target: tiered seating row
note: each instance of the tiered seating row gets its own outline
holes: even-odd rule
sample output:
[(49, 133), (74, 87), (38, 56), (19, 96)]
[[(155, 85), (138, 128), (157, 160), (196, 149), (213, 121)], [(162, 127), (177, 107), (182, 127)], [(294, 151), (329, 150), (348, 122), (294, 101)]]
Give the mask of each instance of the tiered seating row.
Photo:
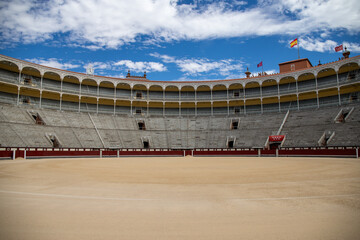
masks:
[[(107, 114), (83, 113), (45, 109), (40, 109), (4, 104), (0, 104), (0, 143), (2, 147), (52, 147), (53, 145), (48, 135), (55, 135), (62, 147), (77, 148), (143, 148), (143, 141), (148, 141), (151, 148), (187, 149), (200, 148), (227, 148), (227, 138), (234, 139), (234, 148), (245, 148), (264, 147), (268, 136), (276, 134), (284, 118), (286, 113), (270, 113), (259, 115), (250, 115), (234, 117), (211, 117), (207, 116), (187, 117), (144, 117), (115, 116)], [(319, 145), (318, 141), (326, 131), (335, 132), (334, 136), (328, 144), (330, 146), (359, 146), (360, 132), (360, 112), (359, 103), (343, 106), (322, 108), (315, 110), (291, 111), (281, 133), (287, 136), (282, 147), (311, 147)], [(335, 118), (342, 108), (355, 108), (345, 123), (335, 123)], [(36, 125), (32, 114), (36, 113), (41, 117), (46, 125)], [(232, 121), (238, 121), (238, 129), (231, 129)], [(145, 130), (139, 130), (139, 122), (144, 123)]]

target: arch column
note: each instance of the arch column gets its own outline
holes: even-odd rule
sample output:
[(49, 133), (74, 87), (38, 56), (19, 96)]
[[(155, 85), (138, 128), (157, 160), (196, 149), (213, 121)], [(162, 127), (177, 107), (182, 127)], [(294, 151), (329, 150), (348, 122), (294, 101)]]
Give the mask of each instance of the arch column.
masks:
[[(131, 104), (130, 108), (131, 106), (130, 111), (131, 116), (133, 116), (133, 101), (131, 98), (130, 104)], [(132, 94), (131, 93), (131, 95), (132, 95)]]
[(244, 98), (243, 97), (244, 101), (244, 113), (246, 116), (246, 93), (245, 86), (243, 86)]
[(61, 87), (60, 92), (64, 91), (63, 90), (63, 76), (60, 77), (61, 79), (60, 78), (61, 82)]
[(338, 96), (339, 106), (341, 106), (341, 98), (340, 91), (339, 82), (338, 71), (336, 71), (337, 84)]
[(23, 66), (19, 67), (19, 74), (18, 81), (20, 85), (21, 82), (21, 77), (22, 67)]
[(165, 117), (165, 101), (163, 101), (163, 117)]
[(20, 90), (20, 86), (18, 86), (18, 90), (17, 99), (17, 105), (19, 105), (19, 100)]
[(315, 74), (315, 86), (317, 98), (317, 108), (321, 107), (319, 105), (319, 101), (318, 88), (317, 77)]
[(319, 105), (319, 101), (318, 90), (316, 90), (317, 104), (317, 108), (321, 107)]
[(181, 102), (179, 100), (179, 117), (181, 117)]
[[(197, 116), (197, 101), (195, 101), (195, 116)], [(195, 94), (195, 96), (196, 96), (196, 95)]]
[(211, 99), (211, 116), (213, 116), (213, 101)]
[(62, 93), (60, 93), (60, 109), (59, 109), (61, 112), (62, 102)]
[(114, 110), (113, 114), (116, 115), (116, 99), (114, 99)]
[(280, 96), (278, 96), (278, 104), (279, 114), (281, 111), (281, 107)]
[(40, 90), (40, 97), (39, 104), (39, 108), (41, 108), (42, 100), (42, 90)]
[(229, 100), (227, 100), (227, 116), (231, 115), (230, 114), (229, 109)]
[(295, 80), (296, 84), (296, 89), (297, 103), (297, 109), (299, 110), (300, 109), (299, 104), (299, 99), (298, 84), (298, 78), (297, 76)]
[(43, 83), (43, 73), (41, 73), (41, 76), (40, 89), (44, 88), (42, 87)]
[(279, 112), (281, 112), (280, 96), (279, 83), (280, 82), (277, 82), (278, 97), (278, 104)]
[(263, 104), (262, 91), (262, 85), (260, 85), (260, 93), (261, 107), (261, 114), (263, 114)]
[(97, 96), (97, 103), (96, 108), (96, 112), (98, 115), (98, 110), (99, 98)]
[(147, 114), (145, 115), (149, 116), (149, 99), (147, 102)]
[(79, 97), (79, 101), (78, 112), (80, 112), (81, 98), (81, 94)]

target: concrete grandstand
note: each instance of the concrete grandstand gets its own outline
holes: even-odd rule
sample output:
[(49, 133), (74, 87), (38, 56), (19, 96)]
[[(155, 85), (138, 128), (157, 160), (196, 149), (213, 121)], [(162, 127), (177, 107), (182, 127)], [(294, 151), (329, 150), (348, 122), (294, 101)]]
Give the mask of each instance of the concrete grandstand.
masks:
[[(172, 150), (177, 154), (187, 151), (209, 154), (223, 152), (239, 153), (242, 149), (249, 155), (270, 153), (279, 155), (283, 151), (295, 150), (299, 148), (326, 150), (325, 154), (330, 156), (329, 149), (345, 151), (351, 150), (351, 155), (358, 155), (360, 128), (360, 55), (350, 58), (345, 54), (343, 59), (331, 63), (314, 66), (305, 58), (280, 64), (280, 73), (269, 75), (263, 73), (258, 76), (252, 76), (250, 72), (246, 72), (247, 78), (215, 81), (181, 82), (149, 81), (146, 76), (132, 76), (129, 72), (126, 78), (120, 79), (76, 73), (47, 67), (0, 55), (0, 143), (3, 151), (8, 153), (12, 147), (19, 151), (30, 151), (30, 148), (69, 149), (100, 149), (101, 154), (109, 151), (117, 155), (124, 149), (146, 149), (146, 153), (157, 153)], [(283, 136), (278, 139), (270, 136)]]

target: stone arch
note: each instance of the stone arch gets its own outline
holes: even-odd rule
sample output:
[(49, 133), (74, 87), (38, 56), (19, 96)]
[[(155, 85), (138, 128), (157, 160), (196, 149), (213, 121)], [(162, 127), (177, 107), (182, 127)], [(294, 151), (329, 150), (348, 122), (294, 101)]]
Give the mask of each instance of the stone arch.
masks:
[(331, 67), (326, 67), (328, 68), (324, 68), (317, 72), (316, 74), (317, 78), (328, 77), (326, 76), (336, 75), (336, 73), (335, 69)]
[(91, 78), (84, 78), (81, 82), (81, 94), (92, 95), (98, 95), (98, 82), (95, 80)]
[(145, 84), (135, 83), (132, 88), (134, 89), (132, 90), (137, 90), (146, 91), (147, 90), (147, 86)]
[(83, 78), (81, 81), (81, 85), (82, 85), (96, 86), (97, 87), (99, 85), (97, 81), (95, 79), (89, 78)]
[(262, 96), (277, 96), (278, 94), (278, 84), (276, 80), (277, 79), (268, 79), (261, 82), (262, 93)]
[(133, 98), (136, 99), (147, 99), (147, 89), (148, 89), (146, 85), (137, 83), (138, 84), (134, 84), (132, 88), (133, 90)]
[(228, 89), (226, 85), (224, 84), (216, 84), (213, 86), (213, 90), (212, 95), (213, 93), (213, 99), (227, 99), (228, 91)]
[(279, 80), (279, 89), (280, 95), (282, 95), (292, 93), (296, 93), (296, 77), (292, 76), (289, 75), (284, 77)]
[(300, 74), (298, 77), (298, 90), (299, 92), (306, 91), (311, 91), (316, 89), (316, 85), (315, 74), (311, 72), (305, 72), (307, 73)]
[(354, 71), (355, 70), (359, 70), (360, 66), (359, 68), (359, 63), (355, 62), (349, 62), (345, 64), (341, 64), (343, 65), (339, 66), (338, 73), (340, 74), (344, 72)]
[(202, 84), (204, 85), (200, 85), (196, 87), (196, 92), (197, 100), (210, 100), (211, 98), (211, 87), (208, 85)]
[(40, 86), (41, 84), (41, 72), (36, 68), (28, 66), (22, 68), (21, 74), (20, 83), (23, 83), (25, 85), (36, 86)]
[(116, 98), (123, 99), (130, 99), (131, 95), (131, 88), (130, 84), (129, 84), (125, 82), (119, 81), (116, 85)]
[(108, 80), (104, 80), (99, 83), (99, 96), (109, 97), (113, 98), (115, 93), (115, 87), (113, 82)]
[(63, 80), (65, 82), (69, 82), (77, 84), (80, 84), (80, 79), (72, 75), (64, 75)]
[(319, 89), (335, 86), (337, 86), (337, 75), (335, 70), (336, 69), (328, 67), (330, 68), (325, 68), (318, 72), (317, 73), (317, 84)]
[(70, 75), (64, 75), (62, 79), (62, 91), (64, 92), (68, 92), (75, 93), (79, 94), (80, 86), (80, 79), (77, 78), (77, 77)]
[(230, 84), (228, 90), (229, 88), (229, 99), (243, 99), (244, 97), (244, 85), (241, 83), (232, 83), (234, 84)]
[(181, 100), (186, 99), (190, 99), (194, 100), (195, 98), (195, 87), (191, 85), (183, 85), (180, 90), (181, 94)]
[(360, 73), (359, 64), (355, 62), (349, 62), (349, 63), (341, 65), (338, 70), (339, 82), (340, 84), (352, 82), (357, 80)]
[[(60, 91), (61, 89), (61, 80), (62, 82), (61, 76), (57, 73), (51, 71), (48, 71), (44, 72), (41, 85), (42, 88), (47, 89)], [(78, 86), (77, 84), (73, 87), (78, 90)]]
[(41, 74), (42, 75), (39, 69), (35, 68), (31, 66), (26, 66), (22, 68), (22, 75), (27, 75), (36, 77), (41, 78)]
[(0, 60), (0, 67), (1, 69), (5, 69), (10, 71), (12, 72), (19, 73), (20, 69), (19, 65), (14, 62), (6, 60)]
[(33, 66), (28, 65), (24, 65), (21, 69), (21, 73), (24, 74), (25, 74), (33, 76), (38, 77), (40, 78), (42, 74), (41, 75), (41, 70), (40, 70), (37, 68)]
[(166, 85), (165, 92), (165, 99), (168, 100), (178, 100), (179, 98), (179, 87), (175, 85), (168, 85), (167, 87)]
[(245, 84), (245, 97), (247, 98), (260, 97), (260, 83), (257, 81), (250, 81)]
[(154, 100), (160, 100), (164, 99), (164, 90), (163, 86), (159, 85), (151, 85), (149, 88), (149, 99)]
[(59, 81), (61, 81), (61, 77), (60, 74), (57, 73), (53, 71), (45, 71), (43, 75), (43, 78)]

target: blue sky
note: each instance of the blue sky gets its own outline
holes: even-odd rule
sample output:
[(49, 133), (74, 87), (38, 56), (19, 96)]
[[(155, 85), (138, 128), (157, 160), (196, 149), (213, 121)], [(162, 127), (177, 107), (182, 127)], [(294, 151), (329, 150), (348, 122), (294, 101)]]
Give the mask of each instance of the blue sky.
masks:
[(307, 57), (314, 65), (338, 60), (341, 54), (334, 51), (335, 46), (343, 44), (352, 52), (351, 56), (359, 55), (360, 49), (360, 5), (357, 0), (268, 0), (250, 1), (228, 0), (219, 1), (207, 0), (53, 0), (46, 1), (18, 0), (6, 1), (0, 0), (0, 54), (49, 66), (77, 72), (85, 72), (88, 65), (92, 65), (96, 75), (124, 77), (129, 69), (133, 75), (141, 75), (146, 70), (148, 79), (165, 81), (208, 80), (242, 78), (247, 67), (254, 73), (263, 70), (256, 65), (263, 61), (263, 69), (269, 73), (279, 72), (278, 63), (298, 58), (297, 47), (290, 48), (290, 42), (298, 36), (300, 49), (300, 58)]

